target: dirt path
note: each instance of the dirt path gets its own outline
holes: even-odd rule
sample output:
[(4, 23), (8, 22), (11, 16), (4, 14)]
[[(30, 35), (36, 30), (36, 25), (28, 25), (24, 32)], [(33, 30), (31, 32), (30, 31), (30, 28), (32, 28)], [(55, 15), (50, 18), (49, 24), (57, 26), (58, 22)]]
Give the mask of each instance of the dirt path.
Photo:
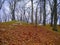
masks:
[[(32, 26), (26, 25), (28, 26), (21, 25), (17, 24), (19, 25), (13, 25), (5, 27), (0, 26), (0, 45), (60, 45), (60, 35), (52, 31), (50, 31), (44, 27), (40, 26), (36, 27), (37, 26), (34, 26), (30, 25)], [(1, 29), (4, 28), (3, 30)]]

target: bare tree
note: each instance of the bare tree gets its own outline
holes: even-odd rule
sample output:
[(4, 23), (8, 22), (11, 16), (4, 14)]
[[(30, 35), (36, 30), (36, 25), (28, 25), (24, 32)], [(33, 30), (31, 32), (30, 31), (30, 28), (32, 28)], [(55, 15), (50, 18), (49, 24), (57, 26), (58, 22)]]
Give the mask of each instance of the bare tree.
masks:
[(15, 20), (15, 11), (16, 3), (21, 0), (13, 0), (9, 2), (11, 11), (12, 16), (12, 20)]
[[(48, 0), (49, 2), (51, 13), (51, 21), (50, 25), (53, 26), (53, 19), (54, 15), (53, 17), (54, 13), (54, 6), (55, 5), (51, 4), (51, 2), (52, 1)], [(53, 3), (54, 2), (52, 2), (52, 3)]]
[(44, 0), (44, 9), (43, 20), (43, 24), (45, 27), (46, 23), (46, 7), (45, 9), (46, 5), (46, 0)]
[(28, 14), (27, 19), (27, 23), (29, 23), (30, 15), (30, 7), (27, 7), (26, 13), (27, 11)]
[(53, 30), (56, 31), (57, 31), (57, 0), (53, 0), (54, 2), (54, 21)]
[(37, 18), (38, 20), (37, 16), (38, 12), (38, 7), (39, 3), (38, 1), (36, 8), (35, 20), (36, 27), (37, 25)]
[(35, 23), (37, 27), (37, 14), (38, 8), (36, 6), (36, 10), (35, 19)]
[(4, 21), (7, 22), (7, 15), (5, 11), (5, 9), (3, 9), (4, 16), (2, 17), (4, 17)]
[[(2, 7), (5, 1), (6, 0), (1, 1), (3, 0), (0, 0), (0, 11)], [(2, 21), (1, 17), (0, 20), (1, 21)]]
[(33, 24), (33, 0), (31, 0), (32, 9), (31, 14), (31, 21)]
[(43, 8), (43, 4), (42, 6), (43, 2), (42, 0), (39, 0), (39, 4), (40, 8), (39, 7), (40, 12), (39, 10), (40, 16), (40, 24), (42, 23), (41, 20), (42, 22), (42, 18)]
[(4, 5), (5, 0), (1, 1), (3, 0), (0, 0), (0, 8), (1, 10), (3, 3)]

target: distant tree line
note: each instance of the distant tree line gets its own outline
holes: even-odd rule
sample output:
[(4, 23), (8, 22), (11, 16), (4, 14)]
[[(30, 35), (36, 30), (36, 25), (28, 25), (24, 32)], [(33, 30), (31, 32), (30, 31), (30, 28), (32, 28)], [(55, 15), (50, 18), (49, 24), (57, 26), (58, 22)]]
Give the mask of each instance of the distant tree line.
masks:
[[(35, 0), (37, 1), (33, 0), (29, 0), (26, 2), (25, 3), (26, 0), (2, 0), (4, 1), (0, 0), (0, 10), (1, 10), (4, 3), (6, 1), (9, 3), (9, 7), (11, 16), (11, 20), (16, 20), (21, 21), (29, 23), (36, 24), (37, 27), (37, 24), (43, 24), (45, 26), (47, 22), (47, 18), (48, 18), (49, 18), (49, 17), (46, 17), (49, 15), (50, 17), (51, 18), (48, 20), (51, 27), (53, 27), (53, 30), (57, 31), (57, 26), (58, 18), (59, 16), (59, 26), (60, 24), (60, 12), (59, 14), (60, 10), (59, 12), (60, 8), (60, 0), (58, 3), (58, 0)], [(31, 6), (27, 7), (25, 6), (30, 2), (31, 2)], [(7, 15), (6, 17), (5, 11), (3, 11), (5, 16), (4, 20), (5, 18), (5, 22), (7, 19)], [(50, 8), (49, 13), (47, 13), (48, 8), (46, 7), (49, 6), (49, 10)], [(22, 5), (21, 2), (24, 2)], [(18, 4), (18, 3), (20, 3), (19, 7)], [(36, 5), (34, 8), (34, 4)], [(3, 20), (1, 18), (0, 18), (0, 20)], [(34, 1), (35, 1), (36, 2), (34, 2)], [(1, 14), (1, 13), (0, 12), (0, 14)], [(18, 19), (16, 19), (16, 18), (17, 18)], [(1, 22), (1, 21), (0, 21), (0, 22)]]

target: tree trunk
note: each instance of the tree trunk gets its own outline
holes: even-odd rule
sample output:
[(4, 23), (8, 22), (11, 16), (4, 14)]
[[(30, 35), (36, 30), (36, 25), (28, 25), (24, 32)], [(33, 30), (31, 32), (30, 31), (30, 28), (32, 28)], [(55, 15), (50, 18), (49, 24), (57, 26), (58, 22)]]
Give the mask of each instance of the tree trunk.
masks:
[(46, 7), (45, 9), (46, 4), (46, 0), (44, 0), (44, 12), (43, 19), (43, 23), (44, 27), (46, 24)]
[(12, 14), (12, 20), (15, 20), (15, 11), (13, 9)]
[(16, 1), (14, 1), (14, 5), (13, 6), (14, 8), (12, 10), (12, 20), (15, 20), (15, 13)]
[(54, 9), (55, 11), (54, 7), (55, 9), (54, 5), (52, 9), (51, 7), (51, 24), (49, 25), (53, 26), (53, 24), (54, 20), (53, 22), (54, 16)]
[(54, 21), (53, 30), (56, 31), (57, 31), (57, 0), (54, 0)]
[(53, 26), (53, 14), (54, 12), (52, 10), (51, 15), (51, 24), (49, 25)]
[(35, 19), (35, 23), (37, 27), (37, 12), (38, 10), (36, 6), (36, 10)]
[(32, 12), (31, 17), (31, 21), (33, 24), (33, 0), (31, 0), (32, 9), (31, 14)]
[(42, 8), (40, 6), (40, 23), (41, 25), (42, 17)]
[(54, 13), (54, 5), (53, 7), (50, 1), (51, 0), (48, 0), (49, 2), (50, 7), (51, 11), (51, 21), (50, 26), (53, 26), (53, 19), (54, 15), (53, 17)]

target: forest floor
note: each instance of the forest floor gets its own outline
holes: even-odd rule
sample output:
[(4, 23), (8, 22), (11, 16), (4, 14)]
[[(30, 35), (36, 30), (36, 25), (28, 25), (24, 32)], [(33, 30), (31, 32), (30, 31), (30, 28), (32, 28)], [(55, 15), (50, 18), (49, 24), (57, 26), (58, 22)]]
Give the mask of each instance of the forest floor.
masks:
[[(22, 23), (18, 22), (13, 22), (15, 21), (12, 22), (0, 23), (0, 45), (60, 45), (60, 32), (56, 32), (51, 30), (51, 27), (47, 26), (37, 26), (29, 24), (24, 23), (20, 22)], [(59, 25), (58, 27), (59, 31), (60, 29), (59, 27), (60, 27)]]

